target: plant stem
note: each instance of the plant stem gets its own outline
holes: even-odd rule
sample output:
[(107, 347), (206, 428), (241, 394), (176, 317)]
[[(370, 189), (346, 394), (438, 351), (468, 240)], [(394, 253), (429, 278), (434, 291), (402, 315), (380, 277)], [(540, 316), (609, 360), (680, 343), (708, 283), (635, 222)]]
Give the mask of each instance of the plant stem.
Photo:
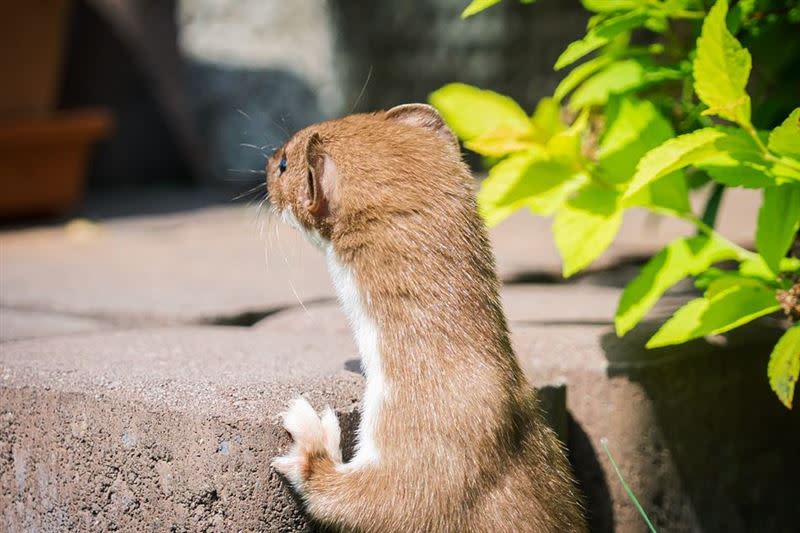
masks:
[(719, 241), (724, 243), (728, 246), (736, 251), (741, 260), (755, 260), (759, 258), (759, 255), (748, 250), (731, 241), (720, 234), (693, 213), (688, 213), (681, 215), (682, 219), (695, 225), (700, 232)]
[(800, 164), (798, 164), (791, 159), (778, 157), (772, 153), (759, 137), (757, 132), (753, 126), (749, 123), (743, 126), (743, 127), (753, 139), (762, 152), (765, 159), (769, 161), (783, 165), (799, 172), (800, 172)]
[(725, 188), (724, 184), (714, 183), (712, 191), (706, 203), (701, 220), (710, 227), (714, 228), (720, 204)]
[(702, 11), (676, 10), (678, 11), (671, 12), (670, 15), (672, 18), (683, 19), (701, 19), (705, 17), (706, 13)]
[(770, 152), (764, 154), (766, 159), (774, 163), (778, 163), (785, 166), (797, 171), (800, 172), (800, 164), (798, 164), (791, 159), (787, 158), (781, 158), (777, 157)]
[(761, 151), (765, 154), (770, 154), (769, 150), (760, 138), (758, 134), (753, 125), (748, 122), (747, 124), (743, 125), (744, 128), (753, 139)]

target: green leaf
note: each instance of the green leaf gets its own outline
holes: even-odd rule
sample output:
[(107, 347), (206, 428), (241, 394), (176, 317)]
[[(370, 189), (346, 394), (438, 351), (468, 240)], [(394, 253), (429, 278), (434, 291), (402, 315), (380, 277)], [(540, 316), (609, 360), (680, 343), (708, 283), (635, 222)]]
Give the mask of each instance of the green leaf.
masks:
[(717, 152), (714, 142), (725, 136), (724, 132), (711, 128), (705, 128), (694, 132), (676, 137), (649, 151), (638, 163), (636, 173), (624, 195), (624, 198), (632, 197), (642, 189), (658, 179), (666, 175), (691, 164), (704, 157)]
[(530, 165), (541, 155), (533, 153), (520, 153), (511, 156), (501, 161), (492, 167), (487, 178), (483, 182), (477, 196), (479, 212), (489, 227), (496, 225), (521, 206), (502, 202), (523, 180)]
[(534, 196), (527, 198), (524, 203), (529, 209), (533, 213), (537, 215), (550, 216), (563, 206), (570, 196), (584, 186), (590, 181), (589, 177), (584, 174), (575, 174), (569, 179), (549, 189)]
[(589, 106), (604, 105), (612, 94), (620, 94), (644, 87), (650, 84), (672, 79), (680, 79), (683, 75), (677, 70), (656, 66), (643, 59), (625, 59), (611, 64), (589, 78), (572, 94), (568, 106), (571, 110), (576, 111)]
[(702, 31), (697, 43), (697, 52), (693, 66), (695, 91), (702, 102), (709, 106), (706, 114), (714, 114), (743, 126), (750, 125), (750, 98), (745, 89), (751, 69), (751, 56), (727, 29), (726, 18), (728, 7), (727, 0), (717, 0), (704, 20)]
[(797, 107), (781, 125), (777, 127), (770, 133), (768, 145), (769, 149), (779, 154), (789, 156), (800, 159), (800, 107)]
[(759, 289), (770, 290), (765, 280), (755, 277), (744, 276), (735, 272), (727, 272), (709, 283), (704, 295), (705, 299), (710, 299), (733, 286), (746, 287), (751, 287)]
[(637, 10), (618, 15), (605, 20), (588, 31), (582, 39), (572, 42), (560, 56), (557, 60), (554, 69), (559, 70), (571, 64), (591, 52), (603, 46), (616, 36), (633, 29), (642, 26), (649, 17), (643, 10)]
[(561, 119), (561, 107), (558, 101), (552, 98), (545, 97), (539, 101), (531, 119), (534, 129), (533, 138), (541, 143), (545, 143), (557, 134), (565, 130), (566, 126)]
[[(597, 154), (598, 160), (597, 171), (605, 183), (620, 184), (628, 183), (635, 173), (636, 165), (643, 155), (663, 142), (673, 137), (674, 133), (670, 124), (649, 101), (642, 101), (630, 96), (612, 98), (606, 108), (607, 126), (603, 134)], [(690, 211), (687, 183), (682, 173), (672, 173), (655, 181), (625, 201), (624, 206), (642, 206), (657, 211), (667, 211), (681, 213)]]
[(723, 132), (724, 136), (714, 141), (713, 145), (715, 149), (697, 158), (692, 164), (705, 171), (716, 181), (730, 187), (764, 188), (773, 186), (784, 181), (779, 177), (781, 173), (775, 164), (764, 159), (764, 155), (761, 149), (754, 141), (751, 136), (739, 128), (723, 127), (717, 127), (719, 131)]
[(563, 79), (556, 88), (553, 96), (556, 100), (561, 101), (568, 94), (590, 76), (614, 61), (614, 58), (610, 55), (604, 54), (588, 60), (573, 68)]
[(665, 175), (688, 166), (693, 165), (705, 171), (717, 181), (729, 186), (760, 187), (769, 187), (794, 180), (789, 169), (782, 167), (780, 161), (774, 162), (765, 160), (761, 151), (749, 135), (737, 128), (716, 127), (718, 128), (706, 128), (673, 138), (648, 152), (638, 163), (636, 172), (624, 195), (626, 199), (634, 195), (641, 189)]
[(488, 131), (497, 130), (501, 128), (517, 131), (522, 135), (531, 132), (531, 123), (525, 111), (511, 98), (494, 92), (459, 83), (453, 83), (444, 86), (429, 95), (429, 101), (441, 114), (445, 121), (458, 137), (467, 141), (475, 138)]
[(727, 245), (719, 241), (703, 236), (674, 240), (647, 262), (637, 277), (626, 286), (622, 294), (615, 316), (615, 326), (617, 335), (622, 336), (633, 328), (651, 309), (666, 290), (685, 277), (703, 272), (716, 262), (735, 258), (738, 253)]
[(792, 408), (795, 385), (800, 374), (800, 325), (796, 325), (784, 333), (771, 353), (767, 371), (770, 385), (782, 403), (788, 408)]
[[(741, 262), (738, 269), (739, 273), (745, 276), (759, 278), (771, 283), (775, 282), (777, 278), (776, 273), (769, 267), (764, 259), (761, 255), (756, 255), (755, 257), (746, 259)], [(787, 257), (780, 260), (778, 269), (780, 273), (785, 273), (800, 274), (800, 260), (792, 257)]]
[(628, 207), (641, 206), (658, 213), (667, 213), (675, 215), (679, 215), (691, 212), (691, 205), (689, 199), (689, 191), (687, 181), (682, 172), (674, 172), (656, 180), (632, 196), (625, 199), (622, 205)]
[(494, 226), (518, 209), (527, 207), (536, 214), (550, 215), (560, 208), (570, 195), (588, 180), (587, 176), (576, 174), (574, 169), (560, 162), (550, 159), (545, 154), (528, 152), (513, 155), (500, 162), (492, 168), (487, 178), (482, 184), (478, 194), (478, 203), (479, 211), (489, 227)]
[(780, 306), (777, 302), (774, 292), (765, 288), (749, 286), (733, 286), (716, 294), (711, 298), (699, 298), (691, 301), (678, 310), (655, 334), (646, 345), (648, 349), (683, 343), (696, 338), (723, 333), (760, 317), (779, 310)]
[(568, 277), (586, 267), (602, 254), (612, 242), (618, 231), (622, 220), (622, 212), (618, 204), (618, 195), (615, 190), (604, 188), (591, 183), (585, 186), (556, 213), (553, 223), (553, 230), (555, 241), (563, 262), (563, 276)]
[(547, 141), (546, 148), (548, 153), (552, 157), (573, 165), (582, 160), (581, 149), (581, 144), (583, 136), (588, 126), (588, 121), (589, 115), (587, 111), (581, 113), (569, 127), (555, 135)]
[(772, 279), (775, 277), (773, 273), (761, 256), (758, 256), (753, 259), (747, 259), (741, 262), (739, 266), (739, 272), (744, 275), (748, 276), (757, 277), (764, 279)]
[(480, 12), (500, 2), (502, 0), (473, 0), (463, 11), (461, 15), (461, 19), (467, 18)]
[(763, 190), (763, 203), (759, 211), (756, 238), (756, 248), (772, 271), (776, 273), (780, 272), (780, 262), (793, 243), (800, 224), (800, 185), (787, 185), (779, 187), (771, 187)]
[(607, 13), (617, 11), (633, 9), (646, 4), (646, 0), (581, 0), (586, 9), (598, 13)]
[(605, 181), (616, 184), (628, 182), (633, 176), (638, 162), (644, 154), (675, 135), (671, 125), (657, 110), (651, 102), (639, 100), (631, 96), (611, 98), (606, 109), (607, 125), (597, 151), (598, 169)]
[(532, 140), (529, 132), (525, 132), (506, 126), (502, 126), (485, 132), (463, 144), (468, 149), (479, 154), (490, 157), (502, 157), (511, 153), (523, 151), (541, 150), (542, 146)]
[(575, 170), (560, 162), (548, 159), (533, 159), (513, 188), (506, 191), (504, 195), (497, 199), (497, 205), (512, 205), (519, 201), (545, 194), (558, 187), (575, 176)]

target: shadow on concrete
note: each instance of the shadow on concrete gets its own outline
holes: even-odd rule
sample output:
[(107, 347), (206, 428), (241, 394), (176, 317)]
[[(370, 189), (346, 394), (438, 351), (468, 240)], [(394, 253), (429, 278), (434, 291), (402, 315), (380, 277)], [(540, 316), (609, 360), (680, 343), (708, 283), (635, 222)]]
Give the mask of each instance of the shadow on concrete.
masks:
[(594, 533), (613, 533), (614, 520), (613, 507), (608, 484), (598, 459), (598, 452), (593, 446), (590, 438), (585, 431), (569, 412), (567, 412), (568, 418), (568, 456), (584, 499), (585, 510), (590, 531)]
[(648, 404), (636, 407), (646, 420), (652, 419), (655, 427), (642, 427), (641, 431), (652, 446), (653, 458), (639, 458), (645, 467), (637, 473), (642, 502), (658, 528), (674, 530), (678, 526), (706, 532), (781, 532), (795, 530), (800, 516), (796, 495), (797, 482), (800, 477), (800, 463), (797, 459), (800, 448), (800, 421), (797, 414), (782, 406), (768, 386), (766, 371), (769, 354), (781, 333), (774, 320), (760, 320), (714, 341), (698, 340), (680, 346), (646, 351), (643, 344), (660, 324), (656, 322), (644, 323), (621, 340), (611, 331), (602, 336), (601, 343), (609, 362), (609, 379), (624, 379), (641, 386)]

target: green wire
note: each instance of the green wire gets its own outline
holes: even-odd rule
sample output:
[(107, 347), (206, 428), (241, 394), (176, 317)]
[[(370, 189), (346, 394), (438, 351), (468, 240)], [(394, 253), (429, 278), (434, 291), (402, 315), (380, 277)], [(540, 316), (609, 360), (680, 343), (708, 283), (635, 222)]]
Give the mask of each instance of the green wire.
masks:
[(641, 505), (633, 492), (623, 477), (608, 447), (607, 439), (601, 439), (601, 443), (621, 483), (627, 494), (632, 501), (652, 533), (657, 533), (657, 531), (650, 520), (647, 514)]

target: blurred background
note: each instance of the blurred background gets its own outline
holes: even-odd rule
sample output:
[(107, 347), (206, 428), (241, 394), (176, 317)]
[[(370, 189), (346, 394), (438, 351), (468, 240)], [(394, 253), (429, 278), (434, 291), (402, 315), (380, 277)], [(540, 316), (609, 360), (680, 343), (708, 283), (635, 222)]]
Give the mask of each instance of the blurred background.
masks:
[[(33, 0), (9, 4), (2, 18), (0, 69), (4, 81), (0, 90), (0, 212), (3, 219), (84, 214), (98, 216), (135, 211), (169, 210), (185, 204), (227, 201), (261, 180), (264, 156), (300, 128), (323, 119), (357, 111), (371, 111), (407, 102), (425, 101), (429, 93), (448, 82), (461, 81), (509, 94), (527, 108), (552, 91), (558, 79), (551, 66), (564, 46), (582, 34), (588, 15), (577, 0), (542, 0), (534, 11), (516, 2), (504, 2), (476, 18), (461, 20), (464, 0), (411, 0), (398, 3), (310, 0)], [(124, 192), (158, 189), (185, 194), (151, 194), (136, 207), (125, 202)]]

